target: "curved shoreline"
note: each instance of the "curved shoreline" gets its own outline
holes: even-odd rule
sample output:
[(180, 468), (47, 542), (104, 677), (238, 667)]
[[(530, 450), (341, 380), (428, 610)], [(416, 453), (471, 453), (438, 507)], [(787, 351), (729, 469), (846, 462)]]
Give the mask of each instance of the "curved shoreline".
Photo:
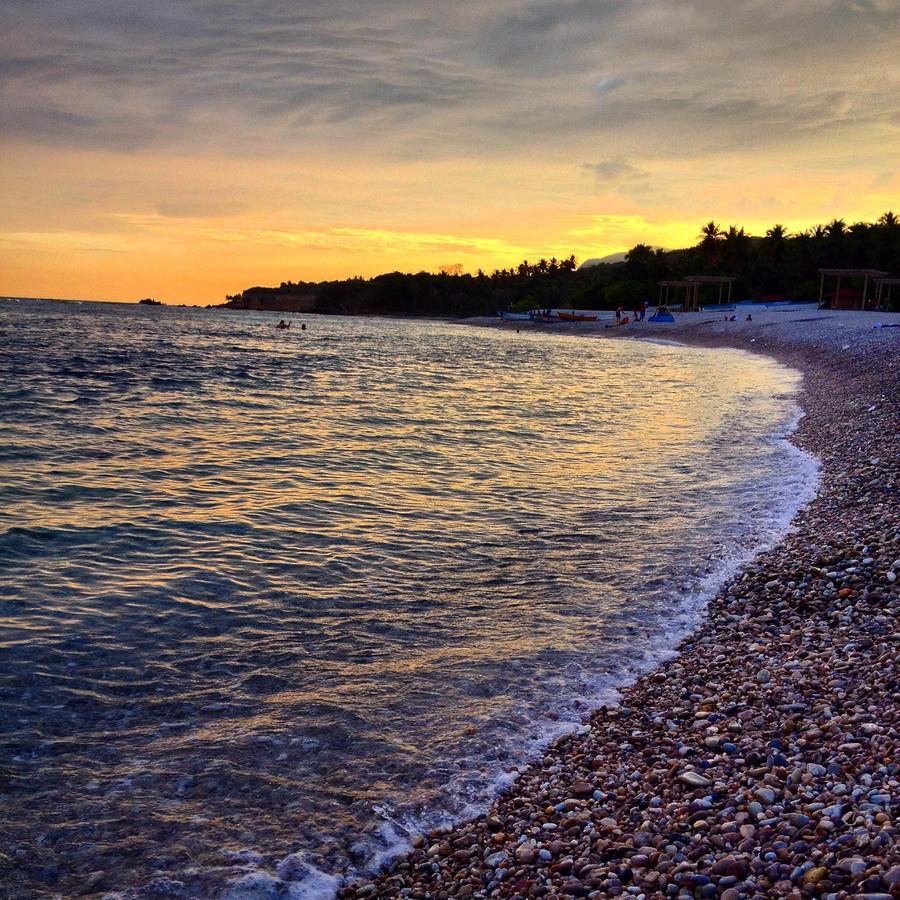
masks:
[[(836, 314), (793, 320), (782, 314), (772, 322), (728, 323), (687, 321), (676, 330), (641, 328), (639, 336), (761, 352), (805, 373), (799, 401), (805, 414), (789, 440), (821, 461), (819, 494), (798, 513), (786, 538), (748, 564), (716, 593), (698, 629), (682, 641), (672, 659), (622, 690), (620, 706), (593, 711), (581, 733), (562, 738), (479, 818), (416, 841), (417, 849), (372, 881), (344, 887), (342, 897), (600, 896), (763, 898), (781, 896), (900, 897), (900, 769), (899, 638), (900, 630), (900, 510), (898, 506), (898, 332), (872, 330), (869, 316)], [(621, 339), (638, 335), (579, 329), (574, 333)]]

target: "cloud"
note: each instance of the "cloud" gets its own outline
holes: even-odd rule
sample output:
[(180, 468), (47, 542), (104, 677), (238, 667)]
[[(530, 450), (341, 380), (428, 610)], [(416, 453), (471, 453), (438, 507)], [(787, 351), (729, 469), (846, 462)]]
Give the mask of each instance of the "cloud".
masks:
[(598, 93), (603, 94), (612, 92), (625, 83), (625, 78), (618, 76), (607, 76), (597, 81), (595, 88)]
[[(200, 216), (179, 216), (180, 221), (174, 224), (169, 214), (122, 214), (117, 217), (126, 235), (158, 235), (215, 243), (233, 243), (307, 250), (337, 250), (365, 253), (415, 254), (436, 251), (472, 255), (508, 255), (515, 257), (527, 252), (527, 248), (494, 237), (385, 229), (363, 228), (347, 225), (287, 230), (208, 221), (205, 210)], [(51, 235), (46, 237), (47, 244), (69, 240), (67, 236)], [(14, 236), (6, 235), (11, 241)]]
[(225, 218), (239, 215), (250, 210), (250, 204), (239, 199), (211, 197), (179, 193), (171, 198), (158, 200), (154, 205), (159, 215), (169, 218)]
[(619, 158), (610, 158), (596, 163), (584, 164), (583, 168), (593, 174), (600, 183), (626, 183), (630, 184), (645, 183), (649, 178), (649, 172), (632, 165)]
[(345, 0), (250, 0), (236, 5), (202, 0), (84, 0), (76, 5), (66, 0), (12, 0), (3, 6), (0, 124), (8, 137), (132, 153), (155, 147), (217, 147), (226, 141), (235, 153), (282, 156), (315, 149), (333, 151), (351, 147), (394, 156), (465, 156), (515, 147), (550, 148), (561, 140), (593, 142), (600, 136), (616, 140), (615, 153), (629, 153), (652, 138), (657, 152), (668, 155), (795, 139), (816, 129), (890, 122), (898, 115), (900, 88), (886, 63), (891, 45), (900, 39), (900, 4), (891, 0), (772, 0), (726, 5), (705, 0), (532, 0), (462, 0), (457, 4), (384, 0), (371, 9)]
[(874, 191), (884, 191), (890, 188), (898, 179), (896, 172), (890, 171), (880, 173), (871, 181), (870, 189)]
[[(363, 252), (369, 273), (389, 259), (483, 260), (505, 264), (535, 250), (593, 255), (643, 240), (674, 247), (690, 219), (739, 217), (774, 196), (786, 204), (781, 220), (869, 215), (867, 202), (882, 207), (900, 169), (900, 78), (893, 60), (900, 36), (900, 0), (652, 0), (385, 0), (367, 4), (352, 0), (153, 0), (8, 0), (0, 6), (0, 184), (5, 196), (4, 227), (20, 242), (59, 249), (116, 248), (115, 234), (172, 256), (137, 255), (155, 269), (173, 273), (192, 241), (202, 245), (216, 271), (236, 264), (245, 251), (279, 269), (309, 252), (315, 271), (337, 275)], [(24, 279), (42, 268), (10, 249)], [(626, 218), (598, 220), (579, 231), (595, 212)]]

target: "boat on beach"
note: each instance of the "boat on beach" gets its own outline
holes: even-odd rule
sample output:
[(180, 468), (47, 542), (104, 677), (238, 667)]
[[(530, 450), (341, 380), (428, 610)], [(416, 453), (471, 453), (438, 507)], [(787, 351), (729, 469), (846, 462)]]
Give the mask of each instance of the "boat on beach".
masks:
[(520, 313), (504, 311), (497, 311), (497, 315), (501, 318), (509, 320), (520, 321), (532, 321), (534, 317), (529, 313)]
[(560, 320), (566, 321), (589, 322), (598, 321), (598, 315), (591, 315), (576, 313), (567, 313), (560, 310), (557, 314)]

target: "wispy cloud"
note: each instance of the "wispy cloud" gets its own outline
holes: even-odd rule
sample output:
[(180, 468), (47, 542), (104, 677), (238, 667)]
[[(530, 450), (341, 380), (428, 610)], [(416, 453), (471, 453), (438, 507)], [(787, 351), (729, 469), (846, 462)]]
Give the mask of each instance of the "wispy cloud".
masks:
[(593, 163), (584, 164), (583, 168), (594, 175), (599, 183), (605, 184), (609, 183), (646, 184), (650, 176), (649, 172), (633, 165), (620, 158), (612, 158)]
[(625, 83), (625, 79), (620, 76), (606, 76), (597, 81), (595, 87), (596, 91), (601, 94), (609, 93), (620, 87)]
[(662, 0), (651, 5), (635, 0), (462, 1), (451, 10), (431, 0), (416, 4), (386, 0), (371, 8), (345, 2), (258, 0), (223, 5), (204, 0), (164, 0), (150, 5), (132, 0), (12, 1), (4, 6), (1, 120), (7, 135), (134, 152), (150, 146), (202, 145), (229, 140), (233, 146), (279, 153), (347, 143), (405, 153), (415, 146), (424, 155), (469, 153), (504, 142), (511, 133), (531, 145), (607, 133), (642, 137), (650, 121), (675, 145), (705, 144), (704, 129), (755, 135), (758, 140), (777, 139), (776, 130), (825, 127), (848, 120), (888, 120), (899, 109), (897, 75), (890, 72), (888, 50), (900, 37), (900, 5), (889, 0), (847, 3), (836, 0), (793, 0), (721, 5), (699, 0)]
[[(116, 217), (127, 232), (174, 235), (196, 240), (301, 249), (325, 249), (365, 253), (378, 252), (405, 254), (436, 251), (469, 255), (518, 255), (527, 252), (527, 248), (489, 236), (483, 236), (361, 228), (350, 225), (292, 230), (237, 226), (223, 222), (211, 223), (205, 218), (179, 217), (175, 223), (168, 215), (138, 214), (122, 214)], [(67, 239), (58, 235), (48, 235), (48, 243), (57, 243)]]

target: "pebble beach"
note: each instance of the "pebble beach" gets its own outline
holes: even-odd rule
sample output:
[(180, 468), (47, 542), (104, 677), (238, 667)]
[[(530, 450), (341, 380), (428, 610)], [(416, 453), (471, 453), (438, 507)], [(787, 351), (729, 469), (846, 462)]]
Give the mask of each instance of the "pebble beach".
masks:
[[(668, 662), (621, 691), (621, 703), (594, 711), (577, 733), (559, 740), (481, 817), (440, 833), (412, 836), (414, 850), (376, 878), (342, 887), (341, 897), (502, 897), (769, 898), (900, 898), (900, 701), (900, 583), (900, 552), (898, 360), (900, 329), (872, 327), (899, 321), (900, 315), (808, 311), (755, 313), (753, 323), (682, 317), (676, 325), (614, 329), (616, 338), (670, 339), (695, 345), (728, 346), (767, 354), (804, 372), (803, 418), (792, 440), (822, 463), (818, 496), (800, 512), (786, 538), (727, 583), (709, 604), (705, 620)], [(600, 326), (578, 327), (578, 332), (612, 336)]]

